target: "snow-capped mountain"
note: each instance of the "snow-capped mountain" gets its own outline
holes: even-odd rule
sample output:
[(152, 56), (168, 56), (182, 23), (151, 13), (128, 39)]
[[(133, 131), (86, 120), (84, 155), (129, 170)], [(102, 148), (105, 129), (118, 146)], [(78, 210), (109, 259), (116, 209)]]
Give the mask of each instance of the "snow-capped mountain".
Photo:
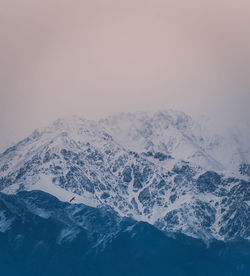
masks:
[(144, 112), (131, 114), (122, 114), (110, 117), (100, 122), (119, 143), (130, 149), (140, 153), (149, 151), (154, 152), (160, 152), (172, 156), (175, 160), (183, 161), (187, 161), (194, 166), (200, 166), (207, 170), (223, 171), (237, 174), (240, 164), (245, 163), (249, 163), (250, 159), (250, 148), (249, 144), (250, 136), (250, 129), (244, 129), (244, 136), (241, 128), (232, 128), (228, 127), (219, 131), (214, 129), (212, 125), (205, 121), (198, 123), (185, 113), (171, 110), (154, 113), (148, 113)]
[(214, 133), (198, 123), (185, 113), (174, 111), (165, 111), (153, 113), (122, 114), (97, 121), (91, 121), (74, 117), (58, 120), (50, 126), (44, 129), (34, 131), (32, 135), (10, 148), (0, 155), (0, 191), (9, 194), (23, 191), (40, 190), (51, 194), (63, 201), (69, 201), (74, 198), (73, 203), (82, 203), (88, 206), (95, 207), (107, 206), (123, 217), (130, 217), (135, 220), (148, 222), (164, 232), (177, 232), (205, 240), (216, 239), (220, 240), (241, 239), (250, 239), (250, 149), (248, 141), (239, 133), (232, 132)]

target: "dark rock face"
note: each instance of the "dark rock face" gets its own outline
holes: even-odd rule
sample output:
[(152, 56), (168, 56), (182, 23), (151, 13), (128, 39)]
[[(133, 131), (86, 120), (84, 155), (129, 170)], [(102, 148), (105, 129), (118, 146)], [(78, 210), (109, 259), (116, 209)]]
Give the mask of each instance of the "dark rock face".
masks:
[(228, 238), (234, 236), (240, 236), (244, 232), (246, 236), (250, 236), (250, 207), (247, 203), (250, 198), (250, 182), (241, 181), (233, 187), (227, 195), (224, 200), (225, 209), (223, 213), (222, 220), (222, 224), (224, 221), (225, 226), (221, 227), (220, 232), (222, 235), (225, 234), (225, 237)]
[(138, 198), (141, 203), (146, 206), (150, 204), (151, 202), (151, 196), (148, 188), (144, 188), (146, 189), (142, 190), (142, 193), (141, 191)]
[(242, 175), (246, 175), (246, 176), (250, 177), (250, 164), (241, 164), (240, 169), (239, 170)]
[[(52, 196), (42, 192), (35, 191), (31, 192), (22, 192), (16, 195), (5, 195), (0, 193), (0, 206), (1, 210), (0, 221), (0, 261), (1, 273), (6, 276), (61, 275), (86, 275), (90, 276), (105, 275), (157, 276), (164, 275), (186, 276), (201, 275), (208, 276), (212, 275), (219, 276), (229, 275), (240, 276), (247, 276), (250, 272), (250, 245), (248, 241), (229, 242), (227, 243), (214, 241), (208, 246), (198, 240), (179, 234), (170, 234), (166, 235), (153, 226), (143, 222), (137, 222), (128, 218), (122, 218), (109, 208), (94, 208), (79, 204), (70, 204), (61, 202)], [(168, 223), (177, 223), (176, 211), (165, 217)], [(206, 210), (208, 206), (201, 206), (200, 210)]]
[(132, 169), (128, 166), (126, 166), (123, 171), (123, 181), (128, 183), (132, 181), (132, 175), (131, 175), (132, 173)]
[(154, 154), (154, 158), (159, 160), (160, 161), (164, 161), (169, 159), (173, 159), (171, 155), (167, 155), (163, 153), (159, 152), (158, 152)]
[(209, 171), (200, 176), (197, 181), (197, 186), (200, 192), (214, 192), (221, 183), (221, 179), (220, 175), (219, 175), (215, 172)]

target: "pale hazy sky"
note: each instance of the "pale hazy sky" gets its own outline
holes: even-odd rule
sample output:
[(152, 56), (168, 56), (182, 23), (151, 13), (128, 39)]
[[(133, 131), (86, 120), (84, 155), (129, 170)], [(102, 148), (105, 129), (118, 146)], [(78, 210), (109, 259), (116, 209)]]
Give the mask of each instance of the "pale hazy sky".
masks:
[(250, 93), (250, 0), (244, 0), (119, 0), (0, 0), (0, 151), (8, 140), (15, 141), (29, 134), (33, 129), (45, 125), (58, 118), (74, 114), (93, 119), (120, 112), (169, 108), (183, 110), (194, 116), (201, 113), (228, 119), (232, 117), (249, 119)]

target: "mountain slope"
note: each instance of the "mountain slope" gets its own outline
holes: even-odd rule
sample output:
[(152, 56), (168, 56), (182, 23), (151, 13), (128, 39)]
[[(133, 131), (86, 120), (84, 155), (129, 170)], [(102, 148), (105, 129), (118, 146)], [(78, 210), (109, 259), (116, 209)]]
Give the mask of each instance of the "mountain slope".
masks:
[[(212, 134), (197, 123), (189, 116), (181, 112), (167, 111), (151, 114), (143, 113), (115, 116), (97, 122), (80, 119), (75, 117), (65, 120), (59, 120), (45, 129), (37, 131), (0, 155), (0, 191), (7, 193), (14, 193), (25, 190), (41, 190), (56, 196), (63, 201), (69, 201), (75, 196), (73, 203), (82, 203), (91, 207), (109, 206), (121, 216), (130, 217), (139, 221), (145, 221), (166, 232), (179, 232), (196, 238), (226, 240), (245, 238), (250, 239), (250, 190), (248, 169), (249, 163), (248, 151), (241, 152), (247, 145), (233, 145), (227, 154), (223, 154), (230, 138)], [(225, 155), (225, 161), (221, 156), (219, 160), (216, 155)]]

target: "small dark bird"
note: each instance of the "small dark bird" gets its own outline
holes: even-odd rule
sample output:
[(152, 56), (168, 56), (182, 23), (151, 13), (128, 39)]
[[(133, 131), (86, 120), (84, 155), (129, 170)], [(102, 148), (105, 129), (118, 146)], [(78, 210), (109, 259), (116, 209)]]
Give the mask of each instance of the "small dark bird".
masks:
[(75, 198), (74, 196), (71, 200), (70, 198), (70, 202), (72, 202)]

